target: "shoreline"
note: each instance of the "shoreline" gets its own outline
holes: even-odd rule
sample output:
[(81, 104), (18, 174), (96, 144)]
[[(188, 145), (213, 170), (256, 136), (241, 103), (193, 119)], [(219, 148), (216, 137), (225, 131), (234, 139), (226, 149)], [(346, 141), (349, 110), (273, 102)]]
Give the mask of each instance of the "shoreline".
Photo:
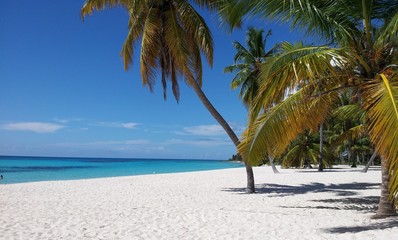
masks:
[(376, 210), (380, 189), (381, 173), (376, 169), (367, 173), (360, 173), (361, 168), (354, 169), (343, 169), (333, 168), (321, 174), (314, 169), (281, 169), (281, 174), (273, 174), (271, 167), (254, 167), (257, 194), (243, 194), (246, 183), (245, 169), (239, 168), (193, 172), (157, 174), (77, 180), (33, 182), (0, 185), (0, 235), (6, 239), (245, 239), (289, 239), (392, 239), (398, 235), (398, 218), (371, 219)]
[(241, 167), (244, 165), (227, 161), (213, 160), (201, 160), (187, 159), (183, 160), (171, 159), (110, 159), (105, 158), (101, 159), (93, 158), (46, 158), (40, 157), (36, 158), (20, 157), (12, 158), (8, 157), (0, 159), (0, 173), (5, 178), (0, 180), (0, 184), (9, 184), (31, 182), (66, 180), (74, 180), (123, 176), (146, 175), (156, 173), (167, 173), (188, 172), (208, 170)]

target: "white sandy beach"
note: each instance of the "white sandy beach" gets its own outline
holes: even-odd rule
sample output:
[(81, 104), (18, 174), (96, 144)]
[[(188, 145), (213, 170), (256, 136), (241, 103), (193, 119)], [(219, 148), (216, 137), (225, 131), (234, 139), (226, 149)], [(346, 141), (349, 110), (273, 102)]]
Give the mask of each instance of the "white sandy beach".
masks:
[(0, 239), (19, 239), (24, 240), (41, 239), (215, 239), (398, 239), (398, 218), (377, 220), (369, 218), (375, 213), (379, 196), (380, 172), (374, 169), (365, 174), (356, 169), (335, 170), (319, 173), (315, 170), (281, 170), (282, 174), (273, 174), (269, 167), (258, 167), (254, 169), (258, 194), (244, 194), (245, 176), (245, 168), (188, 173), (166, 174), (84, 180), (44, 182), (4, 185), (0, 185)]

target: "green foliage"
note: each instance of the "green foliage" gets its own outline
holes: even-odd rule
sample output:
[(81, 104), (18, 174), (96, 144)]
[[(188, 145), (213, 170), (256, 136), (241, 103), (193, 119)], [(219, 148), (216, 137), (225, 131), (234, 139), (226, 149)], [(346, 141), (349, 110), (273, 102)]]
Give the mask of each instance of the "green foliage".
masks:
[[(121, 51), (125, 69), (127, 69), (132, 62), (134, 54), (134, 46), (141, 39), (140, 58), (140, 68), (143, 85), (147, 85), (152, 92), (156, 80), (157, 74), (160, 73), (162, 85), (164, 90), (164, 98), (166, 98), (166, 91), (168, 82), (171, 82), (173, 94), (178, 102), (180, 96), (179, 87), (179, 80), (185, 80), (189, 85), (196, 84), (202, 85), (202, 62), (201, 58), (202, 54), (206, 58), (209, 65), (212, 66), (213, 60), (213, 40), (209, 29), (204, 20), (193, 7), (189, 1), (179, 1), (175, 0), (171, 1), (156, 1), (144, 0), (140, 1), (120, 0), (87, 0), (81, 10), (82, 17), (90, 15), (95, 11), (118, 6), (125, 8), (129, 14), (129, 18), (128, 27), (129, 31)], [(206, 6), (212, 10), (217, 9), (220, 5), (219, 1), (201, 1), (197, 0), (193, 1), (200, 6)]]
[(246, 41), (247, 49), (240, 42), (234, 42), (234, 46), (236, 50), (236, 53), (234, 57), (234, 64), (229, 66), (224, 69), (224, 73), (236, 73), (231, 83), (231, 88), (234, 89), (240, 87), (240, 91), (239, 95), (242, 99), (243, 103), (247, 106), (253, 101), (256, 95), (260, 84), (258, 81), (259, 67), (266, 58), (275, 52), (278, 46), (273, 47), (272, 49), (266, 52), (265, 48), (267, 39), (272, 34), (270, 29), (264, 37), (263, 36), (264, 31), (252, 27), (247, 30), (246, 37)]
[[(242, 17), (246, 13), (259, 14), (305, 29), (308, 34), (313, 34), (330, 43), (328, 46), (306, 46), (302, 44), (283, 44), (279, 52), (264, 61), (260, 68), (261, 85), (251, 109), (250, 122), (240, 148), (241, 154), (246, 154), (252, 158), (262, 155), (265, 148), (268, 154), (280, 155), (298, 135), (307, 129), (311, 130), (326, 119), (331, 117), (333, 110), (339, 105), (340, 97), (347, 91), (351, 91), (357, 100), (357, 106), (346, 106), (339, 109), (341, 115), (352, 116), (357, 112), (358, 118), (343, 122), (349, 132), (345, 136), (349, 141), (350, 152), (365, 151), (360, 147), (355, 147), (354, 136), (368, 134), (372, 145), (389, 168), (391, 197), (398, 197), (398, 41), (398, 0), (375, 0), (371, 1), (355, 0), (350, 1), (340, 0), (253, 0), (244, 8), (243, 1), (236, 0), (234, 4), (242, 9), (242, 15), (234, 14), (234, 18)], [(286, 98), (286, 90), (293, 90), (298, 87), (303, 89)], [(354, 123), (361, 119), (365, 119), (364, 125), (360, 127)]]

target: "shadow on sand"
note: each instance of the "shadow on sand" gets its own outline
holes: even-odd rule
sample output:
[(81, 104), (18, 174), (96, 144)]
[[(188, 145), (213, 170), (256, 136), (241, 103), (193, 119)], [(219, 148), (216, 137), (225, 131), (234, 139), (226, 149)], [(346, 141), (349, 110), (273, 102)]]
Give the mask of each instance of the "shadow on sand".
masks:
[(378, 200), (379, 202), (379, 197), (371, 196), (364, 196), (362, 197), (349, 197), (343, 198), (329, 199), (311, 200), (312, 202), (325, 203), (333, 203), (336, 205), (330, 206), (325, 206), (321, 205), (313, 206), (293, 206), (295, 207), (287, 206), (280, 206), (280, 207), (284, 208), (288, 208), (315, 209), (320, 209), (343, 210), (352, 210), (370, 212), (374, 212), (377, 210)]
[[(294, 186), (275, 184), (260, 184), (256, 185), (256, 194), (268, 194), (268, 197), (282, 197), (311, 193), (333, 192), (336, 196), (336, 198), (334, 198), (311, 200), (311, 202), (317, 203), (322, 205), (306, 206), (279, 206), (283, 208), (322, 209), (327, 209), (339, 211), (342, 210), (351, 210), (365, 212), (376, 212), (379, 200), (379, 197), (375, 196), (360, 196), (353, 190), (374, 189), (378, 189), (381, 184), (375, 183), (357, 182), (359, 183), (335, 184), (327, 185), (320, 183), (303, 184), (298, 186)], [(367, 224), (358, 226), (348, 226), (323, 229), (324, 232), (333, 234), (350, 233), (358, 233), (364, 231), (393, 228), (398, 226), (398, 218), (389, 218)], [(223, 191), (234, 192), (240, 194), (245, 194), (245, 188), (230, 188)]]
[(376, 230), (381, 230), (386, 229), (393, 228), (398, 226), (398, 219), (394, 218), (390, 218), (383, 222), (379, 222), (371, 223), (365, 225), (357, 226), (337, 227), (336, 228), (324, 229), (325, 232), (330, 233), (338, 234), (347, 233), (357, 233), (365, 231)]
[[(334, 192), (338, 196), (353, 196), (358, 194), (352, 190), (375, 189), (379, 188), (380, 184), (376, 183), (365, 183), (363, 182), (357, 183), (353, 183), (335, 184), (327, 185), (320, 183), (316, 183), (304, 184), (296, 186), (283, 185), (277, 184), (256, 184), (256, 194), (270, 194), (270, 197), (282, 197), (300, 194), (313, 193), (330, 192)], [(245, 194), (245, 188), (231, 188), (227, 189), (223, 189), (225, 191)]]

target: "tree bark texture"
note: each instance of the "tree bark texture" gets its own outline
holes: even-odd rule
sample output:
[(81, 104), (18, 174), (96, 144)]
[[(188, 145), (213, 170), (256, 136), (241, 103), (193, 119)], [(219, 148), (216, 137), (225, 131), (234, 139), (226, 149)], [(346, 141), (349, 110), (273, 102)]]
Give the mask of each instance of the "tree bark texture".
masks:
[[(240, 143), (240, 142), (238, 138), (234, 132), (229, 125), (221, 115), (214, 107), (208, 99), (197, 82), (195, 82), (190, 84), (193, 88), (195, 92), (196, 93), (203, 104), (209, 112), (215, 119), (223, 128), (237, 148)], [(254, 176), (252, 167), (249, 162), (248, 159), (243, 159), (244, 161), (247, 177), (247, 182), (246, 193), (254, 193), (255, 189)]]
[(371, 157), (366, 165), (362, 170), (361, 172), (366, 173), (371, 165), (373, 164), (375, 157), (376, 159), (377, 153), (378, 152), (374, 151)]
[(321, 123), (320, 126), (319, 130), (320, 138), (319, 155), (319, 160), (318, 171), (323, 171), (323, 142), (323, 123)]
[(269, 157), (269, 161), (273, 171), (273, 173), (280, 173), (277, 169), (274, 162), (274, 157), (269, 156), (268, 159)]
[(394, 201), (392, 201), (389, 197), (390, 194), (389, 189), (389, 175), (388, 173), (389, 167), (383, 159), (383, 158), (381, 160), (382, 169), (381, 173), (382, 177), (381, 188), (381, 193), (377, 212), (375, 218), (384, 218), (392, 216), (396, 216), (397, 214), (394, 207)]

